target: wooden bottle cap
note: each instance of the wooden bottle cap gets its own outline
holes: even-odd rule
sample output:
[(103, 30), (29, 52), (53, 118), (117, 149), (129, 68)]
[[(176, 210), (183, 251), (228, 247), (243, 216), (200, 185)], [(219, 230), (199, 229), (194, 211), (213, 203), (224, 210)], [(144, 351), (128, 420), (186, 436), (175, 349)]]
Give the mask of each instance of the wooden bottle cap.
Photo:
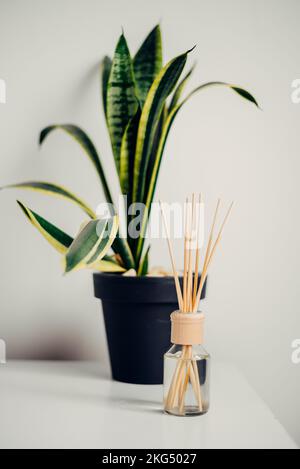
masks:
[(171, 315), (171, 341), (173, 344), (184, 345), (194, 345), (203, 343), (204, 327), (204, 319), (205, 317), (203, 313), (183, 313), (179, 311), (174, 311)]

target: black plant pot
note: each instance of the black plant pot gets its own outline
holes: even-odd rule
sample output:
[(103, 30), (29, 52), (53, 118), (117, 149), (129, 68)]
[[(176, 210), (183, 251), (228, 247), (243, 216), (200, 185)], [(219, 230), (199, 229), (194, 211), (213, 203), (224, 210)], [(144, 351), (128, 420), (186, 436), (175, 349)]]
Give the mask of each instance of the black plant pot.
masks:
[[(170, 313), (178, 308), (174, 279), (170, 277), (128, 277), (117, 274), (94, 273), (94, 284), (95, 296), (102, 300), (102, 304), (113, 379), (122, 382), (138, 384), (163, 384), (163, 356), (170, 346)], [(204, 286), (201, 298), (205, 297), (206, 284)]]

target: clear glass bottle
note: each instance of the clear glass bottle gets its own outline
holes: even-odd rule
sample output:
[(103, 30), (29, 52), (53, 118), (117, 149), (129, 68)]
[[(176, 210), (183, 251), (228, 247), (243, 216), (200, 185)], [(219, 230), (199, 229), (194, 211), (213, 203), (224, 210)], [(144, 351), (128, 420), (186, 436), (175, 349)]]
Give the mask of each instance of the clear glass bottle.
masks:
[[(194, 340), (186, 340), (187, 345), (183, 345), (174, 344), (164, 356), (164, 409), (167, 413), (178, 416), (189, 416), (205, 414), (209, 408), (210, 357), (201, 344), (190, 343)], [(200, 326), (199, 315), (184, 316), (180, 313), (176, 312), (171, 315), (172, 323), (172, 342), (175, 343), (176, 337), (180, 343), (186, 341), (180, 339), (190, 339), (194, 333), (200, 338), (201, 334), (196, 332), (197, 322)], [(187, 330), (190, 326), (194, 329)]]

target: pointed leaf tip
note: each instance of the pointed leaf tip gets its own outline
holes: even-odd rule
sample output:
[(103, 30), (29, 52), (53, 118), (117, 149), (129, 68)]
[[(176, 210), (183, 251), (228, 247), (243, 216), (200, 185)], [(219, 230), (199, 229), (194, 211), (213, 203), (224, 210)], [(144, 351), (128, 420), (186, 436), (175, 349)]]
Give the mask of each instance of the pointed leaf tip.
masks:
[(245, 99), (253, 103), (260, 109), (261, 109), (253, 95), (251, 94), (246, 90), (237, 86), (233, 86), (232, 84), (232, 88), (234, 91)]
[(156, 24), (152, 30), (149, 35), (152, 33), (157, 33), (155, 32), (161, 33), (160, 23), (159, 23), (157, 24)]
[(49, 127), (44, 128), (40, 133), (39, 136), (39, 140), (38, 142), (40, 146), (43, 142), (48, 132)]
[(197, 46), (196, 43), (193, 47), (186, 52), (188, 54), (194, 50)]
[(22, 203), (21, 201), (17, 200), (16, 201), (17, 203), (22, 210), (25, 214), (28, 218), (28, 213), (25, 207)]
[(162, 60), (162, 43), (160, 27), (157, 25), (148, 34), (139, 48), (133, 59), (133, 64), (137, 95), (142, 108), (144, 105), (148, 92), (156, 77), (160, 71), (163, 65)]
[(73, 241), (73, 238), (56, 226), (26, 206), (21, 202), (18, 199), (17, 202), (22, 211), (30, 222), (55, 249), (59, 252), (64, 254)]
[(120, 48), (121, 47), (125, 48), (127, 51), (127, 49), (129, 50), (126, 38), (124, 34), (124, 32), (122, 29), (122, 33), (119, 38), (117, 44), (116, 49)]
[(113, 203), (112, 198), (106, 178), (100, 157), (97, 151), (95, 146), (90, 138), (84, 130), (77, 126), (72, 124), (55, 124), (47, 127), (42, 130), (40, 136), (40, 143), (42, 143), (48, 135), (54, 130), (59, 129), (64, 131), (76, 141), (81, 147), (84, 151), (86, 155), (90, 160), (95, 168), (102, 184), (106, 199), (109, 203)]
[(138, 103), (136, 95), (134, 75), (130, 53), (125, 37), (122, 35), (119, 39), (118, 43), (116, 47), (107, 86), (107, 99), (106, 104), (107, 114), (107, 123), (111, 141), (115, 163), (118, 175), (120, 171), (120, 152), (122, 137), (130, 119), (135, 115)]

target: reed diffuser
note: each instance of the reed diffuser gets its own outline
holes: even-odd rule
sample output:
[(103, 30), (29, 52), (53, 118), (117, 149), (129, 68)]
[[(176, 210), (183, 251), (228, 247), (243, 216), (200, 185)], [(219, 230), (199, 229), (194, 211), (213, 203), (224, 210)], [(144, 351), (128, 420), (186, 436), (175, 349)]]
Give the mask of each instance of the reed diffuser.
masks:
[(203, 204), (201, 194), (197, 199), (194, 193), (191, 198), (187, 198), (185, 208), (184, 260), (183, 285), (181, 289), (173, 252), (168, 225), (162, 204), (160, 205), (173, 270), (179, 309), (171, 314), (171, 321), (172, 327), (171, 336), (172, 348), (164, 355), (164, 409), (167, 413), (180, 416), (200, 415), (206, 413), (209, 407), (209, 379), (210, 357), (203, 347), (204, 314), (199, 311), (201, 295), (207, 276), (208, 271), (221, 238), (224, 227), (232, 208), (232, 202), (225, 216), (215, 239), (214, 236), (218, 213), (220, 205), (220, 199), (217, 203), (211, 226), (206, 249), (203, 248), (203, 258), (202, 269), (200, 269), (202, 248), (201, 244), (202, 220), (200, 215)]

